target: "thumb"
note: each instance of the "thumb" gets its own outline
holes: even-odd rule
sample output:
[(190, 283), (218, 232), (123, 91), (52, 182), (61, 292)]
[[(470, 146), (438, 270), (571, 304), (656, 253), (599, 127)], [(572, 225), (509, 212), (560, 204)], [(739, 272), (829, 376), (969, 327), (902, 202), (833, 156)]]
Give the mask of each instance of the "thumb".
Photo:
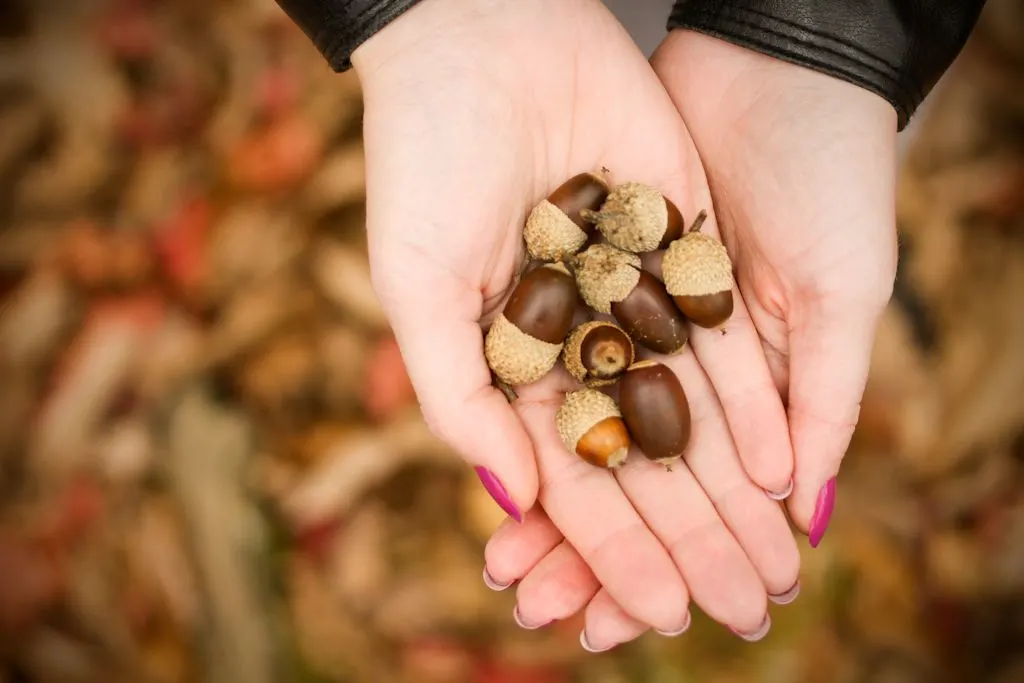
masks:
[(812, 547), (818, 546), (828, 526), (836, 499), (836, 477), (857, 423), (861, 401), (867, 379), (878, 313), (875, 308), (830, 305), (827, 310), (821, 306), (812, 307), (805, 316), (798, 316), (790, 333), (789, 423), (795, 461), (794, 489), (787, 501), (790, 517), (796, 526), (808, 533)]
[(518, 522), (534, 503), (538, 489), (538, 476), (532, 444), (524, 427), (503, 393), (492, 385), (490, 372), (484, 357), (483, 334), (479, 321), (482, 302), (481, 294), (470, 289), (458, 278), (450, 274), (436, 272), (419, 264), (411, 266), (408, 261), (400, 274), (385, 265), (373, 274), (375, 285), (389, 319), (426, 421), (431, 430), (474, 467), (483, 485), (501, 508)]

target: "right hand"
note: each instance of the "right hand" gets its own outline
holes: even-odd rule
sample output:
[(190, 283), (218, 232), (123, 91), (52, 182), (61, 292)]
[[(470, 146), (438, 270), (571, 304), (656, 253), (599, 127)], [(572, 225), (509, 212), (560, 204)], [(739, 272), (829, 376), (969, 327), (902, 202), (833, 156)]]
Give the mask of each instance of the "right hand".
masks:
[[(676, 632), (687, 622), (690, 597), (714, 618), (744, 632), (756, 632), (765, 622), (767, 594), (786, 591), (795, 582), (800, 558), (782, 511), (758, 486), (779, 491), (789, 480), (792, 464), (781, 401), (773, 390), (746, 397), (732, 417), (758, 416), (760, 451), (770, 454), (755, 485), (744, 472), (715, 392), (692, 352), (666, 360), (681, 377), (690, 398), (694, 424), (690, 458), (670, 474), (640, 457), (617, 474), (593, 468), (567, 452), (556, 433), (555, 414), (564, 391), (574, 387), (563, 370), (521, 389), (513, 407), (492, 384), (484, 357), (481, 325), (501, 309), (524, 258), (522, 230), (527, 210), (573, 174), (609, 167), (614, 180), (638, 180), (659, 187), (688, 218), (713, 207), (700, 160), (677, 111), (644, 56), (598, 0), (520, 0), (511, 4), (465, 0), (424, 0), (367, 41), (352, 57), (364, 91), (369, 250), (375, 288), (388, 315), (428, 425), (478, 471), (492, 493), (513, 518), (520, 518), (539, 500), (546, 514), (604, 588), (593, 604), (615, 604), (638, 621), (664, 632)], [(745, 375), (770, 388), (770, 373), (740, 300), (728, 335), (719, 347)], [(526, 623), (551, 606), (539, 596), (521, 596), (518, 617)], [(712, 214), (703, 229), (713, 235), (717, 228)]]

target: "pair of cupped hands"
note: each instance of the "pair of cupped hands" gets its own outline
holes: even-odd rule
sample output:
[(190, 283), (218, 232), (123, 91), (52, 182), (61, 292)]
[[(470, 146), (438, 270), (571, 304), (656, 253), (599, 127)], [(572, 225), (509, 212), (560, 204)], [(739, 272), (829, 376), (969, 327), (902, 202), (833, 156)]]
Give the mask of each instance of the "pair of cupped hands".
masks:
[[(369, 249), (375, 289), (390, 319), (424, 414), (431, 428), (473, 466), (509, 517), (486, 546), (484, 580), (496, 590), (517, 584), (515, 620), (528, 629), (586, 610), (583, 647), (600, 652), (651, 630), (673, 636), (687, 629), (692, 604), (741, 637), (754, 641), (769, 632), (768, 602), (787, 603), (799, 590), (800, 552), (790, 523), (816, 546), (824, 532), (835, 498), (835, 478), (855, 426), (878, 317), (890, 297), (896, 266), (894, 211), (896, 114), (887, 101), (856, 86), (695, 32), (673, 31), (649, 63), (613, 15), (597, 0), (482, 2), (475, 0), (423, 0), (358, 48), (352, 59), (364, 91)], [(528, 211), (568, 177), (605, 167), (613, 182), (641, 181), (659, 188), (690, 221), (702, 209), (709, 213), (703, 230), (724, 240), (736, 270), (735, 310), (725, 333), (693, 327), (688, 351), (662, 360), (678, 374), (689, 400), (693, 427), (685, 464), (671, 470), (635, 455), (617, 472), (591, 466), (567, 451), (556, 432), (555, 414), (572, 381), (563, 370), (523, 388), (512, 405), (494, 385), (483, 355), (483, 328), (500, 312), (526, 256), (521, 232)]]

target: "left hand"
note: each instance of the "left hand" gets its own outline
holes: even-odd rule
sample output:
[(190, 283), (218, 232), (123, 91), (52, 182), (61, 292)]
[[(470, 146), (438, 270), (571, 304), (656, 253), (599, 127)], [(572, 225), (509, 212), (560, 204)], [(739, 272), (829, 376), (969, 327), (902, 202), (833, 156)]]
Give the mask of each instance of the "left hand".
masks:
[[(738, 286), (758, 340), (770, 358), (776, 390), (786, 399), (795, 460), (794, 488), (786, 503), (792, 520), (817, 545), (824, 534), (835, 498), (835, 478), (857, 420), (877, 319), (891, 295), (896, 263), (894, 196), (896, 117), (890, 105), (874, 94), (839, 80), (696, 33), (675, 30), (665, 41), (652, 62), (685, 119), (704, 162), (724, 239), (738, 272)], [(552, 617), (568, 615), (589, 601), (585, 641), (598, 650), (639, 637), (647, 629), (619, 609), (549, 522), (539, 515), (522, 529), (501, 528), (487, 548), (487, 567), (508, 582), (520, 579), (520, 600), (535, 601), (538, 594), (556, 608), (543, 613)], [(728, 407), (759, 394), (732, 388), (745, 387), (742, 369), (722, 367), (715, 374), (714, 333), (694, 330), (693, 348)], [(760, 430), (739, 420), (730, 426), (747, 470), (753, 477), (760, 467), (757, 448), (742, 446), (756, 442)], [(780, 605), (797, 597), (798, 585), (771, 598)], [(683, 379), (689, 394), (701, 386)], [(743, 416), (736, 407), (729, 418)], [(691, 450), (700, 459), (698, 442)]]

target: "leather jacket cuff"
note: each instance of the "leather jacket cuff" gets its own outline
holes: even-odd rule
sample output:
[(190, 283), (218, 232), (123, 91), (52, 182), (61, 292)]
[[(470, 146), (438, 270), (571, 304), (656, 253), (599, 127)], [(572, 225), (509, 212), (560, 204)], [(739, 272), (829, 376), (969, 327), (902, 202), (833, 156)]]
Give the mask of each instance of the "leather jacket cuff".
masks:
[(410, 8), (417, 4), (420, 0), (276, 0), (281, 9), (301, 28), (335, 71), (342, 72), (352, 68), (351, 55), (362, 44)]
[(979, 16), (985, 0), (867, 0), (855, 3), (844, 0), (677, 0), (668, 23), (668, 29), (690, 29), (846, 80), (878, 94), (894, 106), (898, 115), (898, 128), (902, 130), (921, 103), (962, 49)]

